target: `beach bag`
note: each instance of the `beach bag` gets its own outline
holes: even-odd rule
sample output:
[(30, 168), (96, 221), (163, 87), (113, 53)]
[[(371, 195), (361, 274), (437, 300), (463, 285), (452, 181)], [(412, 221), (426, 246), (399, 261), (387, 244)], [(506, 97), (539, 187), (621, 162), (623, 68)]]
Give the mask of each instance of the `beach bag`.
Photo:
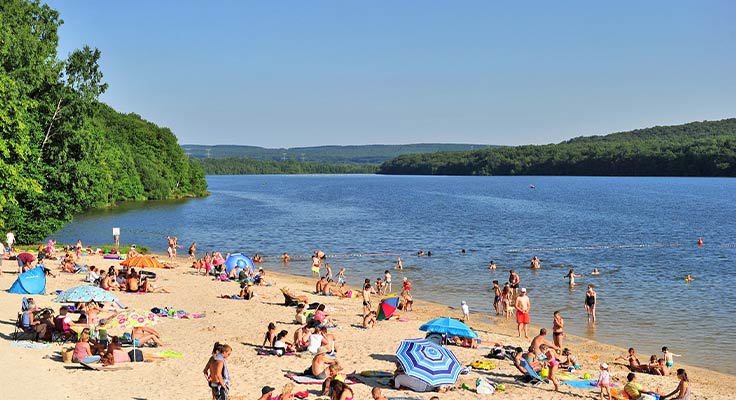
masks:
[(143, 362), (144, 360), (142, 351), (139, 349), (133, 349), (128, 352), (128, 355), (132, 363), (133, 362)]
[(71, 363), (73, 358), (74, 348), (65, 348), (61, 350), (62, 358), (62, 359), (64, 363)]

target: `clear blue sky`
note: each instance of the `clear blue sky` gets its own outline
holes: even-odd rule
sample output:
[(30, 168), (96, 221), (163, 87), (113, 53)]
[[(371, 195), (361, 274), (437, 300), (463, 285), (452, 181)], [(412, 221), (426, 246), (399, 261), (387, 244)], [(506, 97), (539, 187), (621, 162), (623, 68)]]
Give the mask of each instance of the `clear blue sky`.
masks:
[(288, 147), (333, 144), (445, 142), (496, 144), (555, 143), (575, 136), (607, 133), (643, 127), (736, 117), (736, 1), (574, 1), (546, 2), (468, 1), (131, 1), (54, 0), (48, 3), (62, 15), (60, 57), (85, 44), (102, 50), (101, 68), (110, 87), (101, 99), (122, 112), (135, 112), (174, 131), (181, 143), (257, 145), (267, 147)]

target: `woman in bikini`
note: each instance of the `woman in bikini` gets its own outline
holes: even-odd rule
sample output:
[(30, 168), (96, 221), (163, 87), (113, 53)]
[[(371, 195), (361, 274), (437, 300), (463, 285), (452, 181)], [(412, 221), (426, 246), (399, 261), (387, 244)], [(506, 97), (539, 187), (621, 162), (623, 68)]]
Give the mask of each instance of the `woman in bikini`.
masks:
[(331, 395), (330, 396), (330, 400), (353, 400), (354, 395), (352, 389), (349, 388), (347, 384), (338, 380), (333, 380), (330, 384)]
[(560, 311), (555, 311), (553, 321), (553, 341), (555, 345), (560, 349), (564, 348), (563, 347), (562, 343), (564, 335), (563, 329), (564, 327), (564, 320), (561, 316)]

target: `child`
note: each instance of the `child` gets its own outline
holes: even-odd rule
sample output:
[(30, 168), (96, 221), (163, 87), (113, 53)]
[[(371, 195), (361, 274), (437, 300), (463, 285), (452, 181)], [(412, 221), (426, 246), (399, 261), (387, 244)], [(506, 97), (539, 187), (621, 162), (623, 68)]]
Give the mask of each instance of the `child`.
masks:
[(329, 263), (325, 263), (326, 273), (326, 277), (327, 275), (328, 279), (332, 279), (333, 277), (332, 271), (331, 267)]
[(600, 374), (598, 379), (597, 384), (600, 388), (600, 399), (603, 400), (604, 398), (604, 393), (605, 391), (607, 399), (611, 399), (609, 388), (610, 380), (610, 374), (608, 370), (608, 364), (603, 362), (600, 366)]
[(494, 280), (493, 282), (494, 300), (493, 305), (497, 316), (500, 315), (501, 295), (501, 289), (500, 289), (498, 280)]
[(465, 300), (461, 302), (461, 307), (463, 314), (463, 321), (468, 321), (469, 319), (469, 308)]
[(262, 345), (263, 348), (267, 345), (271, 348), (273, 347), (276, 336), (276, 328), (274, 323), (270, 322), (268, 326), (268, 330), (265, 334), (264, 341)]
[(385, 293), (390, 294), (392, 289), (391, 286), (391, 275), (389, 271), (390, 270), (385, 270), (384, 277), (384, 279)]
[(344, 267), (342, 267), (338, 273), (337, 276), (337, 280), (338, 284), (341, 284), (346, 282), (345, 278), (345, 274), (346, 268)]
[(673, 360), (674, 356), (680, 357), (681, 355), (670, 352), (669, 352), (667, 346), (663, 347), (662, 346), (662, 350), (665, 362), (666, 367), (671, 368), (674, 364)]
[(377, 278), (376, 283), (376, 293), (383, 295), (383, 289), (384, 291), (383, 284), (381, 278)]

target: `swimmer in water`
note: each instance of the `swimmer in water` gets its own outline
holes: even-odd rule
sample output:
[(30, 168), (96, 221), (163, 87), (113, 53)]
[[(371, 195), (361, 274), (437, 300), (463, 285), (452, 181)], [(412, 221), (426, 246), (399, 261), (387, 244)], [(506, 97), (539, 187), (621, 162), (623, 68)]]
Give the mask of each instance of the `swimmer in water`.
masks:
[(599, 275), (600, 273), (598, 269), (596, 268), (594, 268), (591, 274), (592, 275)]
[(493, 271), (495, 271), (497, 267), (494, 261), (495, 260), (491, 260), (489, 265), (489, 269)]
[(575, 274), (573, 268), (571, 268), (568, 273), (564, 277), (569, 279), (569, 286), (571, 287), (575, 286), (575, 278), (577, 277), (581, 277), (584, 275), (580, 274)]
[(534, 269), (538, 269), (541, 268), (540, 261), (538, 257), (536, 256), (534, 256), (531, 261), (530, 266), (530, 268)]
[(688, 274), (685, 279), (686, 282), (694, 281), (696, 279), (690, 274)]

